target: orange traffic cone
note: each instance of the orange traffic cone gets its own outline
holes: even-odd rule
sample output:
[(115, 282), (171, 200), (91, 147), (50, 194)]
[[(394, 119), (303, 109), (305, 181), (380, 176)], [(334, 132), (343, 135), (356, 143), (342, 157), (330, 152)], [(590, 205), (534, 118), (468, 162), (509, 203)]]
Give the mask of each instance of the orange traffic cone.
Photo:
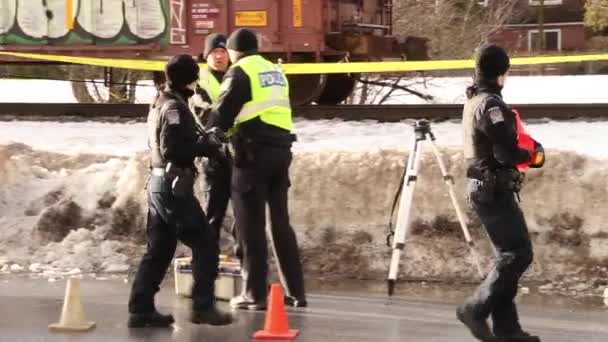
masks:
[(272, 339), (291, 340), (295, 339), (299, 332), (298, 330), (289, 329), (287, 316), (284, 305), (284, 297), (281, 285), (279, 284), (273, 284), (270, 293), (270, 302), (268, 307), (264, 329), (256, 332), (253, 336), (254, 339)]

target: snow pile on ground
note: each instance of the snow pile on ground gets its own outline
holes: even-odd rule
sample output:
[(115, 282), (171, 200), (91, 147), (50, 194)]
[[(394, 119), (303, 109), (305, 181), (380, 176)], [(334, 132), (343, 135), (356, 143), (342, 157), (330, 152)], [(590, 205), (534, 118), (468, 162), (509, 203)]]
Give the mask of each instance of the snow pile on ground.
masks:
[[(0, 270), (8, 272), (46, 272), (50, 275), (77, 269), (83, 272), (121, 272), (133, 269), (144, 249), (145, 198), (143, 189), (147, 174), (144, 128), (141, 124), (112, 125), (87, 123), (73, 124), (11, 122), (1, 124), (0, 129), (11, 127), (7, 138), (17, 142), (0, 141), (0, 262)], [(300, 137), (291, 170), (290, 209), (293, 227), (297, 230), (307, 271), (325, 276), (373, 278), (386, 275), (390, 251), (384, 244), (392, 201), (404, 167), (412, 131), (408, 123), (392, 124), (342, 122), (338, 121), (315, 122), (300, 120), (295, 124)], [(608, 156), (601, 146), (607, 122), (539, 122), (529, 124), (529, 131), (547, 146), (548, 162), (544, 169), (529, 171), (522, 203), (536, 247), (536, 260), (531, 273), (540, 279), (553, 280), (570, 274), (591, 275), (608, 259), (608, 214), (604, 209), (608, 186)], [(476, 274), (443, 182), (432, 156), (427, 152), (424, 156), (415, 202), (412, 232), (402, 268), (403, 274), (412, 278), (439, 279), (474, 279)], [(444, 122), (433, 126), (450, 172), (455, 176), (461, 206), (467, 208), (464, 196), (463, 167), (458, 122)], [(490, 248), (474, 215), (467, 209), (472, 232), (482, 253), (489, 257)], [(198, 183), (197, 190), (202, 201), (203, 183)]]
[(147, 147), (147, 141), (145, 123), (122, 123), (82, 122), (46, 122), (24, 121), (0, 121), (0, 144), (22, 143), (44, 151), (57, 152), (73, 155), (92, 153), (117, 156), (131, 156), (140, 151), (145, 151)]
[[(127, 157), (147, 150), (147, 143), (145, 123), (60, 122), (0, 121), (0, 144), (23, 143), (37, 150), (63, 153), (73, 155), (91, 153)], [(313, 120), (295, 119), (295, 130), (299, 138), (293, 149), (298, 152), (311, 152), (331, 150), (350, 151), (376, 151), (380, 149), (391, 149), (404, 151), (410, 148), (413, 120), (407, 120), (397, 123), (381, 123), (372, 120), (360, 121), (326, 120)], [(536, 120), (527, 122), (527, 130), (547, 148), (572, 151), (596, 158), (608, 158), (608, 149), (604, 148), (605, 134), (608, 130), (608, 121), (597, 120), (561, 121)], [(444, 146), (462, 146), (462, 133), (460, 121), (447, 121), (432, 124), (432, 128), (437, 138), (437, 144)]]
[[(328, 265), (322, 263), (318, 266), (332, 271), (363, 275), (375, 271), (385, 271), (388, 260), (388, 249), (382, 247), (393, 197), (403, 168), (403, 154), (396, 151), (341, 153), (329, 152), (299, 155), (294, 164), (293, 209), (292, 217), (299, 228), (304, 229), (305, 243), (316, 245), (308, 256), (314, 259), (321, 255), (325, 258), (335, 257), (336, 264)], [(540, 279), (576, 272), (590, 265), (599, 265), (607, 257), (606, 248), (608, 228), (605, 224), (607, 214), (601, 208), (607, 193), (606, 177), (608, 173), (606, 162), (568, 152), (548, 151), (550, 158), (545, 169), (529, 171), (526, 187), (522, 194), (524, 210), (537, 247), (536, 260), (533, 273)], [(422, 172), (413, 210), (414, 216), (411, 239), (405, 258), (404, 272), (412, 278), (444, 278), (474, 277), (474, 270), (444, 184), (432, 156), (426, 153), (422, 168)], [(455, 174), (461, 206), (465, 208), (462, 156), (458, 149), (443, 149), (450, 172)], [(490, 255), (490, 249), (474, 215), (468, 210), (469, 222), (474, 235), (485, 255)], [(322, 242), (318, 242), (320, 233)]]
[[(124, 240), (143, 224), (143, 203), (135, 197), (143, 186), (145, 179), (138, 176), (146, 166), (138, 164), (136, 159), (129, 160), (96, 154), (81, 154), (73, 156), (34, 151), (26, 145), (12, 144), (0, 147), (0, 176), (3, 186), (0, 192), (0, 252), (5, 264), (12, 263), (34, 272), (47, 272), (51, 275), (60, 272), (65, 272), (77, 268), (83, 271), (124, 272), (129, 269), (128, 263), (134, 251), (138, 250), (143, 238), (139, 235), (128, 241)], [(43, 264), (32, 269), (31, 264)]]

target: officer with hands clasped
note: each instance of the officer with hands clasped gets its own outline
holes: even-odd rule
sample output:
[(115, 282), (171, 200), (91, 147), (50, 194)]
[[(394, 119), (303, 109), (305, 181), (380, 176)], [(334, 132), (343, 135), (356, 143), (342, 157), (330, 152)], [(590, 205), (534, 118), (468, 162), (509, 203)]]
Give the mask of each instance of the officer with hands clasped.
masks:
[[(204, 50), (199, 59), (206, 61), (207, 66), (202, 69), (199, 81), (194, 95), (190, 101), (191, 108), (205, 126), (209, 127), (208, 118), (212, 105), (216, 103), (219, 97), (221, 83), (229, 65), (229, 59), (226, 46), (227, 40), (223, 34), (214, 33), (207, 36), (205, 43)], [(216, 237), (219, 239), (230, 198), (231, 160), (227, 146), (222, 146), (223, 151), (229, 158), (220, 160), (214, 159), (209, 159), (204, 167), (206, 182), (207, 205), (205, 211), (211, 227), (216, 233)]]

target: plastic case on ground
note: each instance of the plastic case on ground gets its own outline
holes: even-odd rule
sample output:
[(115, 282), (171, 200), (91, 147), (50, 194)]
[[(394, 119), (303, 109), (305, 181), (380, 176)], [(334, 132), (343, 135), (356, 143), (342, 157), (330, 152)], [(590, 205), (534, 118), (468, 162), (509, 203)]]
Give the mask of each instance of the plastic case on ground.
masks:
[[(215, 295), (218, 300), (228, 300), (240, 294), (242, 281), (240, 274), (240, 265), (238, 261), (234, 261), (225, 256), (221, 255), (220, 258), (219, 273), (215, 283)], [(191, 297), (193, 282), (191, 263), (191, 257), (175, 258), (174, 265), (175, 291), (177, 295), (184, 297)]]

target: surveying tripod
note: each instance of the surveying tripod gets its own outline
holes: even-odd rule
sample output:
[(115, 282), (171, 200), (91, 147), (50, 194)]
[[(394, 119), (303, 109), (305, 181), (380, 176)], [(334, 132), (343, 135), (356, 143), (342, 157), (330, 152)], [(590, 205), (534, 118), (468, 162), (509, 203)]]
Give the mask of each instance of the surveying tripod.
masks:
[(479, 256), (476, 250), (467, 227), (465, 215), (461, 210), (455, 195), (453, 186), (454, 182), (453, 177), (447, 173), (445, 165), (435, 142), (436, 139), (430, 128), (430, 122), (427, 120), (417, 120), (414, 125), (414, 136), (406, 169), (401, 187), (401, 194), (398, 208), (396, 226), (392, 246), (392, 256), (390, 264), (388, 279), (388, 292), (389, 296), (393, 295), (397, 279), (399, 263), (402, 254), (405, 250), (407, 234), (410, 227), (412, 201), (418, 177), (418, 172), (421, 159), (422, 142), (429, 139), (445, 182), (448, 187), (448, 192), (455, 210), (467, 244), (473, 257), (478, 272), (481, 278), (485, 276), (479, 260)]

